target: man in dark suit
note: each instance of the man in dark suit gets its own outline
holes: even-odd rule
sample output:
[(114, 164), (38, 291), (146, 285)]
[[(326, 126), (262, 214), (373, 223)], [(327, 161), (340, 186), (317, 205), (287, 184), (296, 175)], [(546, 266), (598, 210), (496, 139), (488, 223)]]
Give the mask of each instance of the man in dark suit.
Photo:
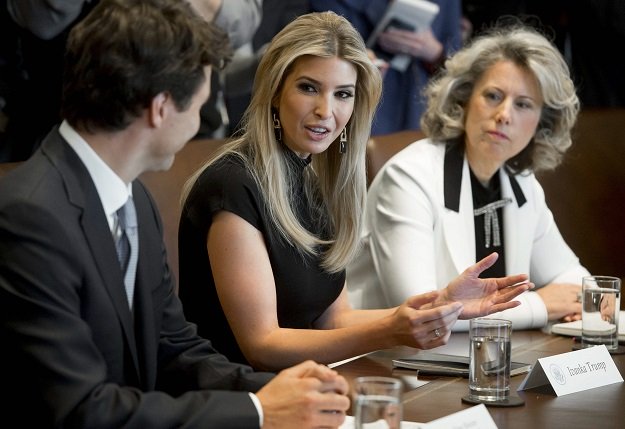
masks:
[(62, 113), (65, 120), (48, 135), (32, 158), (0, 180), (0, 384), (3, 418), (22, 427), (133, 428), (212, 427), (216, 428), (335, 427), (342, 423), (348, 404), (346, 381), (328, 368), (309, 361), (274, 375), (254, 372), (248, 367), (232, 363), (213, 349), (210, 342), (197, 336), (195, 327), (186, 321), (171, 278), (162, 237), (162, 226), (152, 198), (136, 178), (144, 171), (169, 168), (176, 153), (199, 129), (199, 109), (208, 96), (211, 68), (223, 65), (230, 55), (225, 35), (198, 17), (186, 2), (175, 0), (104, 0), (71, 31), (67, 47)]

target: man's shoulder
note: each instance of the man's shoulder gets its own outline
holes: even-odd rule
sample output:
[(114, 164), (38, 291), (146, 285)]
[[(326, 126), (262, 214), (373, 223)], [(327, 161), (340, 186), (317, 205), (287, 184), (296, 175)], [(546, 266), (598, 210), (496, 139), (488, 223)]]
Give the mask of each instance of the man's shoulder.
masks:
[(57, 182), (58, 173), (55, 172), (51, 164), (36, 152), (32, 157), (22, 163), (13, 170), (0, 179), (0, 197), (4, 199), (16, 196), (20, 196), (27, 199), (33, 198), (33, 194), (40, 189), (44, 192)]
[[(0, 179), (0, 211), (4, 211), (8, 207), (21, 207), (25, 209), (39, 207), (44, 210), (56, 211), (62, 208), (65, 203), (69, 204), (70, 198), (70, 188), (84, 187), (86, 182), (78, 171), (73, 167), (71, 162), (67, 163), (55, 159), (56, 154), (47, 152), (40, 148), (27, 160)], [(76, 167), (81, 166), (77, 161)]]

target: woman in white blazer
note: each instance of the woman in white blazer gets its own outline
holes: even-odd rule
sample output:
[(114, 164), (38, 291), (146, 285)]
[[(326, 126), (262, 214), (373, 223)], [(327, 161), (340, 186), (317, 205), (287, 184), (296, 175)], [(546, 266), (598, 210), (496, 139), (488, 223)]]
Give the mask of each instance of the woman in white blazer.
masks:
[[(421, 124), (428, 138), (414, 143), (391, 158), (376, 176), (368, 191), (362, 251), (346, 272), (350, 301), (357, 308), (377, 308), (397, 305), (413, 294), (442, 288), (467, 267), (491, 252), (498, 252), (499, 260), (480, 277), (498, 277), (509, 273), (526, 272), (537, 288), (520, 296), (521, 306), (494, 315), (511, 320), (515, 329), (537, 328), (556, 320), (575, 320), (581, 317), (581, 304), (577, 301), (582, 277), (589, 274), (563, 239), (546, 204), (542, 188), (534, 176), (534, 172), (556, 167), (571, 143), (570, 132), (579, 111), (579, 104), (566, 63), (555, 47), (539, 33), (523, 27), (496, 30), (476, 40), (448, 60), (444, 72), (427, 87), (428, 107)], [(469, 323), (459, 321), (454, 329), (466, 329)]]

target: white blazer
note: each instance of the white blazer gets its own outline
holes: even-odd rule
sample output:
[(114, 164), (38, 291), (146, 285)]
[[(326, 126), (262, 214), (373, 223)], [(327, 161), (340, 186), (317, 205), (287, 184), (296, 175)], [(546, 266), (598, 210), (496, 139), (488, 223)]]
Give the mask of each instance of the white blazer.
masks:
[[(409, 296), (446, 287), (449, 282), (476, 261), (473, 206), (469, 166), (465, 158), (462, 164), (459, 212), (445, 206), (445, 145), (425, 139), (411, 144), (390, 159), (379, 172), (369, 188), (362, 239), (362, 250), (347, 270), (347, 283), (350, 301), (355, 308), (383, 308), (399, 305)], [(503, 208), (503, 225), (506, 274), (527, 273), (537, 288), (556, 281), (581, 284), (582, 277), (589, 274), (563, 239), (546, 204), (543, 190), (533, 174), (529, 173), (510, 177), (501, 168), (500, 173), (502, 198), (510, 197), (514, 201)], [(536, 292), (526, 292), (518, 298), (520, 306), (491, 316), (513, 320), (513, 329), (525, 329), (546, 326), (547, 312), (543, 302)], [(463, 330), (468, 328), (468, 321), (459, 321), (453, 329)], [(512, 187), (512, 181), (517, 181), (521, 191), (518, 199)]]

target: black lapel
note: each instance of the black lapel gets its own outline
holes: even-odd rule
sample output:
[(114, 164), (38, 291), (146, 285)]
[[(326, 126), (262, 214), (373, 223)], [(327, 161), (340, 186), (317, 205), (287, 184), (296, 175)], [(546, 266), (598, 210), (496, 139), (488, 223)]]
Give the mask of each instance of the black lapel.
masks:
[[(461, 184), (462, 180), (462, 171), (464, 160), (464, 145), (459, 142), (451, 142), (447, 143), (444, 161), (444, 188), (445, 208), (459, 212)], [(527, 201), (518, 182), (507, 167), (505, 170), (509, 179), (516, 200), (519, 207), (523, 206)]]
[(522, 207), (527, 201), (521, 188), (514, 174), (512, 174), (510, 170), (506, 168), (506, 172), (508, 176), (510, 181), (511, 187), (515, 196), (516, 202), (517, 200), (518, 207)]
[(462, 177), (462, 172), (464, 160), (464, 146), (459, 142), (451, 142), (446, 145), (444, 161), (444, 189), (445, 207), (459, 213), (460, 196)]
[(153, 293), (160, 293), (152, 288), (164, 286), (163, 271), (159, 262), (167, 256), (163, 254), (164, 245), (162, 239), (162, 235), (158, 233), (160, 229), (158, 225), (154, 205), (143, 186), (136, 180), (133, 184), (133, 196), (137, 213), (139, 229), (139, 258), (137, 266), (137, 274), (135, 290), (135, 332), (142, 365), (144, 388), (149, 389), (155, 389), (157, 366), (154, 357), (158, 355), (158, 337), (160, 333), (160, 327), (155, 326), (157, 317), (161, 316), (154, 313), (155, 306), (153, 300)]

